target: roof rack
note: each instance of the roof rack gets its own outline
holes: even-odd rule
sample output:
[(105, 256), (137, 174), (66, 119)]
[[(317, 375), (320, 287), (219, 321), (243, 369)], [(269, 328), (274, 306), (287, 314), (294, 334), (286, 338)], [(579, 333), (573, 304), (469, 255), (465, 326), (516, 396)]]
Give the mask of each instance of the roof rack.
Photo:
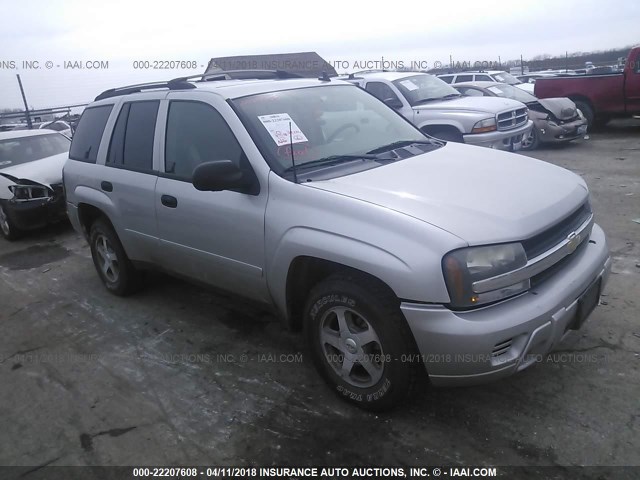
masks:
[(304, 78), (302, 75), (281, 70), (228, 70), (223, 71), (201, 74), (175, 78), (165, 82), (155, 82), (133, 85), (110, 89), (103, 92), (96, 97), (95, 101), (102, 100), (108, 98), (140, 92), (146, 90), (165, 88), (172, 90), (183, 90), (197, 88), (191, 81), (201, 82), (231, 79), (245, 80), (250, 79), (281, 79)]
[(122, 95), (125, 95), (142, 92), (143, 90), (147, 90), (164, 88), (168, 88), (171, 90), (183, 90), (196, 88), (195, 85), (181, 79), (174, 79), (167, 82), (155, 82), (133, 85), (110, 89), (103, 92), (96, 97), (95, 101)]
[(302, 75), (295, 73), (282, 70), (225, 70), (176, 78), (172, 81), (188, 81), (198, 79), (197, 82), (214, 81), (228, 79), (236, 79), (240, 80), (251, 79), (281, 79), (304, 78)]

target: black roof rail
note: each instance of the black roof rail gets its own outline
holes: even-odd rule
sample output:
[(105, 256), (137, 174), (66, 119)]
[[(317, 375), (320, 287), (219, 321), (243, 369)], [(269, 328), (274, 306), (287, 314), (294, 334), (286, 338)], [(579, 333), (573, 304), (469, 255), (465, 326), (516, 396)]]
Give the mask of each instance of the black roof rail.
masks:
[(94, 101), (102, 100), (107, 98), (141, 92), (144, 90), (167, 88), (171, 90), (183, 90), (196, 88), (194, 85), (186, 81), (182, 81), (182, 79), (175, 79), (167, 82), (155, 82), (133, 85), (110, 89), (103, 92), (96, 97)]
[(185, 77), (180, 77), (171, 81), (189, 81), (194, 80), (200, 82), (221, 80), (228, 79), (236, 79), (240, 80), (251, 79), (281, 79), (304, 78), (302, 75), (295, 73), (282, 70), (224, 70), (202, 74), (198, 74)]
[(122, 95), (126, 95), (134, 93), (138, 93), (144, 90), (167, 88), (171, 90), (183, 90), (197, 88), (194, 84), (189, 82), (194, 81), (202, 82), (206, 81), (223, 80), (228, 78), (241, 80), (250, 79), (279, 79), (304, 78), (302, 75), (281, 70), (230, 70), (226, 71), (222, 71), (175, 78), (165, 82), (153, 82), (133, 85), (110, 89), (103, 92), (96, 97), (95, 101)]

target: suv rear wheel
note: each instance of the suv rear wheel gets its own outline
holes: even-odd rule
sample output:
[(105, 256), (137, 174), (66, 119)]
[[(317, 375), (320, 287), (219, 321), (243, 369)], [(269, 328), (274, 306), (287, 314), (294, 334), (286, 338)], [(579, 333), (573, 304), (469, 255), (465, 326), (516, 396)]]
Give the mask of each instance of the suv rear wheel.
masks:
[(128, 258), (117, 235), (109, 223), (102, 219), (98, 219), (90, 228), (90, 246), (94, 265), (101, 279), (108, 290), (115, 295), (126, 296), (138, 290), (142, 282), (141, 273), (137, 271)]
[(375, 282), (365, 278), (341, 276), (333, 276), (318, 284), (310, 293), (305, 309), (305, 336), (316, 367), (324, 378), (338, 394), (365, 409), (378, 411), (388, 409), (399, 403), (409, 395), (417, 379), (422, 363), (415, 361), (415, 343), (395, 298)]

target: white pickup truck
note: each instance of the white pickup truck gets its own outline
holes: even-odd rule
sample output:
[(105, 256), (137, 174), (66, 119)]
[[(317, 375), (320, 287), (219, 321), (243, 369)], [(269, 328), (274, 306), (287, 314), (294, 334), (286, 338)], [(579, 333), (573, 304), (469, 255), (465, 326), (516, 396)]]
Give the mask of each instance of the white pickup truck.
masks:
[(411, 72), (391, 72), (381, 71), (350, 75), (344, 79), (359, 86), (384, 102), (421, 129), (424, 133), (439, 139), (500, 149), (517, 151), (521, 148), (523, 137), (527, 137), (534, 124), (528, 119), (528, 108), (520, 102), (504, 98), (478, 98), (464, 97), (452, 87), (433, 75)]

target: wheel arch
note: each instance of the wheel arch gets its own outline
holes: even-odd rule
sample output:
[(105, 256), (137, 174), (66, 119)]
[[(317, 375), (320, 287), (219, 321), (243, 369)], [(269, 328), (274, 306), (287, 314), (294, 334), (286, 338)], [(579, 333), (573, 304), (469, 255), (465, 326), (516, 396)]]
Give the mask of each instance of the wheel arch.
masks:
[(317, 284), (333, 275), (340, 274), (348, 278), (365, 278), (369, 281), (377, 284), (380, 288), (384, 289), (389, 296), (396, 299), (400, 302), (396, 294), (388, 284), (376, 276), (359, 269), (344, 264), (318, 257), (301, 255), (294, 258), (290, 264), (287, 274), (285, 291), (286, 297), (286, 318), (287, 326), (292, 330), (297, 331), (301, 329), (303, 321), (303, 312), (308, 292)]

